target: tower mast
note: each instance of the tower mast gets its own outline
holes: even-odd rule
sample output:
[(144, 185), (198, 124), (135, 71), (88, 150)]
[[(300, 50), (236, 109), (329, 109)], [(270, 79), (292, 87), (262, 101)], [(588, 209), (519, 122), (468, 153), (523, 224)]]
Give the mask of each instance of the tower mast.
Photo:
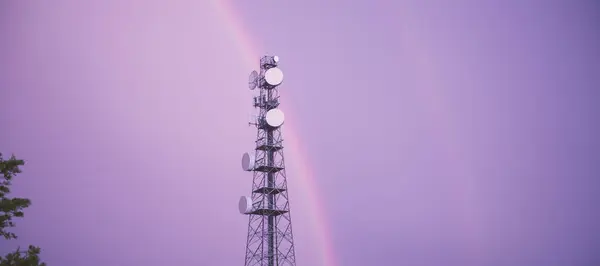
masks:
[(278, 89), (283, 80), (283, 72), (278, 68), (279, 58), (275, 56), (265, 56), (260, 59), (260, 72), (254, 71), (250, 74), (249, 85), (250, 90), (259, 89), (259, 94), (253, 98), (253, 106), (258, 109), (259, 113), (255, 121), (251, 122), (257, 129), (257, 136), (255, 150), (244, 154), (242, 158), (242, 164), (243, 170), (253, 172), (253, 180), (251, 196), (241, 196), (239, 203), (239, 212), (249, 216), (248, 231), (246, 247), (245, 266), (263, 265), (272, 266), (296, 266), (287, 184), (283, 151), (283, 140), (281, 128), (284, 122), (284, 114), (279, 108), (279, 93)]

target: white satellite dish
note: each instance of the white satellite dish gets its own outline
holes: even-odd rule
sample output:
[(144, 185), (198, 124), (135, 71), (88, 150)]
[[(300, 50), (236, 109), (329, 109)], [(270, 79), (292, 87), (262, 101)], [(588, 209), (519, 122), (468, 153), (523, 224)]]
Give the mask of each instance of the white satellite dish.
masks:
[(283, 73), (279, 68), (275, 67), (268, 69), (264, 74), (265, 81), (270, 85), (273, 86), (277, 86), (281, 84), (283, 80)]
[(277, 56), (273, 56), (273, 61), (276, 63), (280, 62), (279, 61), (279, 57)]
[(241, 214), (247, 214), (251, 212), (253, 203), (252, 198), (247, 196), (242, 196), (239, 201), (238, 207)]
[(257, 71), (252, 71), (250, 74), (249, 78), (249, 82), (248, 85), (250, 90), (254, 90), (257, 87), (258, 83), (258, 75)]
[(265, 118), (266, 123), (270, 126), (275, 128), (279, 127), (283, 124), (285, 119), (283, 111), (279, 109), (271, 109), (266, 113)]
[(250, 171), (254, 170), (255, 166), (255, 157), (253, 152), (247, 153), (249, 152), (247, 152), (243, 154), (242, 159), (242, 167), (244, 171)]

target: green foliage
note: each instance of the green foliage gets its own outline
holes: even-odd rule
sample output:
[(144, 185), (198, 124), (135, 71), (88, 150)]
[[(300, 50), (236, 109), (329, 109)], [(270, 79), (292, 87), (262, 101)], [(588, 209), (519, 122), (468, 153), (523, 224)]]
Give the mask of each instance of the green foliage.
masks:
[(39, 255), (42, 249), (30, 245), (27, 251), (21, 251), (18, 249), (14, 252), (7, 254), (4, 258), (0, 256), (0, 266), (46, 266), (46, 264), (40, 261)]
[[(0, 152), (0, 172), (2, 175), (0, 178), (0, 235), (7, 240), (18, 238), (15, 234), (8, 230), (16, 225), (12, 218), (20, 218), (24, 217), (24, 209), (30, 206), (31, 202), (29, 199), (21, 198), (9, 198), (11, 182), (16, 175), (21, 172), (19, 166), (24, 166), (24, 161), (18, 159), (13, 155), (8, 160), (4, 160)], [(46, 264), (41, 262), (39, 256), (41, 248), (30, 246), (27, 251), (22, 251), (18, 250), (8, 254), (4, 257), (0, 257), (0, 266), (46, 266)]]

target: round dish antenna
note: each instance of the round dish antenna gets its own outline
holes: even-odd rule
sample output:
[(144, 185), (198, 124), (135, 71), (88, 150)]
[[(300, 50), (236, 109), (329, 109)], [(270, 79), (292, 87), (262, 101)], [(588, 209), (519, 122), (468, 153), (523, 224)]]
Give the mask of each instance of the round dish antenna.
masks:
[(239, 201), (238, 207), (241, 214), (247, 214), (252, 211), (252, 207), (253, 203), (252, 198), (247, 196), (242, 196)]
[(249, 81), (248, 85), (250, 90), (253, 90), (257, 87), (258, 83), (258, 74), (255, 70), (251, 72), (249, 77)]
[(275, 67), (269, 69), (264, 73), (265, 80), (269, 85), (273, 86), (277, 86), (281, 84), (283, 80), (283, 73), (279, 68)]
[(279, 61), (279, 57), (277, 56), (273, 56), (273, 61), (276, 63), (280, 62)]
[(270, 126), (275, 128), (279, 127), (283, 124), (285, 119), (283, 111), (279, 109), (271, 109), (266, 113), (265, 118), (266, 123)]
[(254, 170), (255, 164), (255, 157), (253, 152), (247, 152), (243, 154), (242, 159), (242, 169), (245, 171), (250, 171)]

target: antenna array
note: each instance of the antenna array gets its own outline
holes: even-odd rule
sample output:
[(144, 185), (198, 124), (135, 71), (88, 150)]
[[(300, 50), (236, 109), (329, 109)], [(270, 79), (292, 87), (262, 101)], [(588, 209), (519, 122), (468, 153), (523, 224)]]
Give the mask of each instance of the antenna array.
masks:
[(259, 116), (249, 123), (257, 128), (257, 136), (255, 150), (242, 155), (242, 169), (253, 173), (253, 182), (250, 196), (241, 196), (239, 203), (239, 212), (249, 216), (245, 261), (245, 266), (263, 265), (274, 266), (284, 265), (295, 266), (295, 257), (290, 210), (283, 152), (283, 140), (281, 128), (285, 120), (284, 112), (279, 109), (279, 86), (283, 81), (283, 72), (278, 68), (279, 56), (265, 56), (260, 59), (260, 72), (252, 71), (249, 78), (249, 90), (259, 89), (258, 96), (253, 97), (253, 106), (259, 110)]

